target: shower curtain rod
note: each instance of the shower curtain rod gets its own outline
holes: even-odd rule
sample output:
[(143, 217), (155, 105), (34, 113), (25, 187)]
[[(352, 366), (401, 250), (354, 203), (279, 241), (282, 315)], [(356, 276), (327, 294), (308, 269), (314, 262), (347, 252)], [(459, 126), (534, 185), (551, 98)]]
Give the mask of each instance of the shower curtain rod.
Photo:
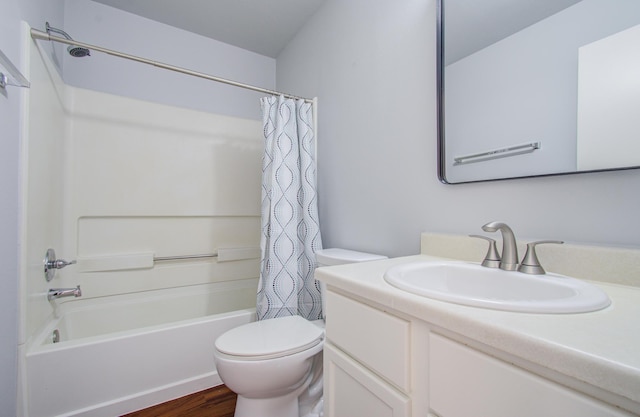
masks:
[(161, 68), (185, 74), (242, 88), (273, 95), (281, 95), (287, 98), (303, 100), (308, 103), (314, 103), (313, 99), (306, 98), (283, 93), (276, 91), (263, 88), (226, 79), (187, 69), (132, 55), (90, 44), (89, 44), (52, 35), (46, 32), (31, 28), (30, 32), (33, 39), (38, 39), (58, 42), (70, 45), (77, 46), (119, 57), (155, 66)]

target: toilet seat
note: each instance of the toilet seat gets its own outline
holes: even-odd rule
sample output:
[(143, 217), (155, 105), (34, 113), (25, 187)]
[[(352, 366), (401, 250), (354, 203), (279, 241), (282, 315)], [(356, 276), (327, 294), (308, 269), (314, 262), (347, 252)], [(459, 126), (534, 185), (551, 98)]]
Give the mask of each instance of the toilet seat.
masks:
[(318, 344), (324, 339), (324, 332), (322, 328), (299, 316), (290, 316), (253, 322), (231, 329), (219, 337), (215, 343), (215, 347), (220, 353), (246, 360), (262, 360), (288, 356), (309, 349)]

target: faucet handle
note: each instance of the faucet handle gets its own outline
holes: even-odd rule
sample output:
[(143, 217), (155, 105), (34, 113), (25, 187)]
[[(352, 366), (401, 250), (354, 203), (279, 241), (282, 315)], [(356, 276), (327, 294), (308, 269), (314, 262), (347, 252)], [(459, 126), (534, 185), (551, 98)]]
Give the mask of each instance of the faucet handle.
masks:
[(540, 244), (563, 244), (563, 241), (547, 240), (532, 242), (527, 244), (527, 249), (522, 261), (518, 267), (518, 271), (523, 273), (530, 274), (542, 275), (546, 273), (542, 267), (536, 254), (535, 247)]
[(483, 239), (489, 242), (489, 247), (484, 259), (482, 262), (482, 266), (493, 268), (498, 268), (500, 264), (501, 258), (496, 246), (496, 241), (493, 239), (485, 236), (472, 234), (468, 236), (470, 237)]
[(47, 282), (51, 281), (54, 277), (57, 269), (61, 269), (72, 264), (76, 264), (77, 260), (68, 261), (61, 259), (56, 259), (55, 249), (49, 248), (46, 253), (44, 261), (44, 271), (45, 277)]

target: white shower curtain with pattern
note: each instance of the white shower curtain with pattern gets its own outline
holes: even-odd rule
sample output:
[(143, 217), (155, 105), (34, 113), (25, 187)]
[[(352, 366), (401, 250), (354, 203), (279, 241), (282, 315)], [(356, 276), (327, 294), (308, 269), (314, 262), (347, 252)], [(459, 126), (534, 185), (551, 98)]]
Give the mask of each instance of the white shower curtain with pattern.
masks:
[(261, 99), (264, 126), (265, 148), (263, 157), (262, 202), (261, 268), (257, 299), (257, 315), (259, 320), (283, 316), (298, 315), (313, 320), (322, 318), (320, 288), (313, 276), (316, 264), (315, 251), (322, 248), (317, 206), (314, 126), (312, 105), (301, 100), (295, 100), (272, 96)]

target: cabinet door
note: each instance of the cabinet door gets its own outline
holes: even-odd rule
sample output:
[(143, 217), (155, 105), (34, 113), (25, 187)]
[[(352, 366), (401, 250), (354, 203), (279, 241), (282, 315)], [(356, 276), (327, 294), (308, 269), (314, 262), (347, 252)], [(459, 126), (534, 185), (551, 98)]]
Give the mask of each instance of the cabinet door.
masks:
[(410, 413), (410, 403), (409, 399), (391, 386), (330, 344), (326, 344), (324, 348), (324, 417), (408, 417)]
[(613, 417), (632, 416), (597, 400), (545, 379), (459, 343), (432, 333), (429, 338), (430, 348), (429, 359), (429, 394), (430, 408), (440, 417), (465, 417), (472, 416), (495, 417), (532, 417), (551, 416), (574, 417)]
[(326, 300), (327, 312), (326, 334), (329, 341), (334, 345), (366, 367), (386, 379), (404, 392), (410, 392), (410, 322), (335, 293), (328, 291)]

